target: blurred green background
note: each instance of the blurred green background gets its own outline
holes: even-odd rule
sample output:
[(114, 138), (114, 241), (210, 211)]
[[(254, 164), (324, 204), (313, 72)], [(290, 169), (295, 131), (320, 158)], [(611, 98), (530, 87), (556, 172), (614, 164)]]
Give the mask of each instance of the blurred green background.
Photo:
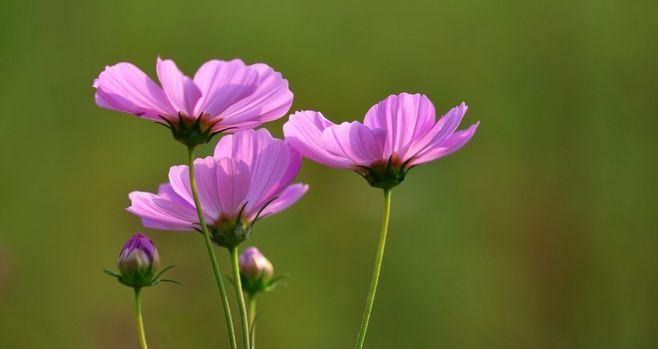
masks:
[[(145, 230), (125, 209), (130, 190), (155, 190), (165, 180), (168, 167), (185, 161), (185, 151), (165, 129), (143, 120), (95, 107), (91, 82), (106, 65), (130, 60), (153, 76), (156, 55), (172, 58), (190, 75), (207, 59), (240, 57), (248, 62), (264, 61), (283, 73), (295, 94), (294, 109), (316, 109), (335, 121), (360, 119), (371, 105), (390, 94), (405, 91), (426, 93), (441, 113), (464, 100), (471, 106), (465, 123), (482, 122), (471, 144), (451, 157), (413, 170), (405, 183), (394, 192), (391, 233), (367, 348), (658, 348), (657, 130), (658, 124), (658, 1), (453, 1), (230, 1), (26, 1), (10, 0), (0, 2), (0, 114), (0, 348), (136, 348), (131, 292), (104, 275), (100, 268), (113, 265), (121, 245), (133, 232), (146, 231), (157, 243), (164, 263), (178, 266), (170, 274), (185, 286), (164, 285), (145, 292), (145, 320), (152, 349), (226, 348), (225, 329), (202, 240), (199, 235)], [(259, 223), (250, 244), (260, 246), (281, 273), (291, 273), (289, 285), (261, 298), (258, 331), (260, 349), (333, 349), (353, 346), (368, 285), (381, 214), (381, 194), (352, 173), (325, 168), (307, 161), (298, 177), (312, 186), (307, 196), (290, 210)], [(280, 137), (284, 118), (266, 126)], [(225, 273), (228, 261), (220, 250)]]

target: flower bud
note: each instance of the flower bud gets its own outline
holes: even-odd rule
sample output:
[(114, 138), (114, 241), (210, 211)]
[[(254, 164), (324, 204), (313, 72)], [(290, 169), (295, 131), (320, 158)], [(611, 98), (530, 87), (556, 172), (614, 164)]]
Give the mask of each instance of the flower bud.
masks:
[(248, 293), (250, 297), (254, 297), (256, 294), (268, 292), (274, 289), (285, 277), (283, 276), (273, 277), (273, 267), (270, 261), (255, 247), (251, 247), (244, 250), (239, 258), (240, 278), (242, 282), (242, 288), (244, 292)]
[(152, 285), (154, 281), (156, 272), (159, 265), (159, 254), (152, 241), (147, 236), (137, 233), (127, 241), (122, 249), (117, 262), (120, 273), (120, 281), (128, 286), (137, 287), (143, 287)]
[(239, 263), (240, 271), (243, 277), (248, 280), (260, 280), (266, 283), (266, 282), (270, 280), (273, 274), (273, 267), (270, 261), (255, 247), (246, 248), (239, 258)]

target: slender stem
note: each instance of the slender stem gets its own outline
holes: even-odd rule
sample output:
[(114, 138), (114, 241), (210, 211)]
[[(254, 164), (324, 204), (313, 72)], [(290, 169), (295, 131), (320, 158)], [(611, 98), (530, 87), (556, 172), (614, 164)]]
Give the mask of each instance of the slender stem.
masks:
[(208, 254), (210, 258), (213, 271), (218, 289), (221, 297), (229, 339), (231, 349), (237, 349), (237, 345), (229, 303), (219, 267), (210, 236), (204, 217), (200, 201), (198, 195), (194, 172), (194, 155), (195, 147), (188, 147), (189, 181), (199, 220)]
[(137, 324), (137, 328), (139, 341), (139, 345), (140, 349), (148, 349), (147, 345), (143, 323), (141, 297), (141, 288), (134, 288), (135, 294), (135, 305)]
[(377, 289), (385, 247), (390, 214), (391, 200), (391, 189), (384, 189), (384, 214), (381, 227), (378, 247), (375, 260), (370, 287), (365, 307), (356, 345), (356, 349), (362, 349), (365, 341), (365, 338), (373, 306)]
[(255, 349), (255, 326), (256, 304), (256, 299), (255, 295), (251, 295), (248, 300), (248, 315), (250, 331), (251, 349)]
[(234, 284), (238, 301), (242, 324), (243, 341), (245, 349), (251, 349), (250, 345), (249, 324), (246, 307), (245, 301), (244, 294), (242, 290), (242, 285), (239, 268), (238, 253), (237, 247), (233, 247), (229, 249), (231, 258), (233, 269)]

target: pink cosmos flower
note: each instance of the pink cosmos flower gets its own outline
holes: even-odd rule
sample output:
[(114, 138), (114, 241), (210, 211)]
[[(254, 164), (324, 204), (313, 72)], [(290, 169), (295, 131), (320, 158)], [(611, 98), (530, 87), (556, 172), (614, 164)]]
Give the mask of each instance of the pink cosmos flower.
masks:
[(192, 146), (208, 142), (213, 135), (222, 132), (232, 132), (256, 127), (268, 121), (277, 119), (285, 115), (291, 106), (293, 95), (282, 75), (265, 64), (246, 65), (243, 61), (236, 59), (229, 61), (212, 60), (203, 64), (192, 78), (183, 74), (172, 60), (163, 60), (158, 57), (156, 67), (157, 74), (161, 87), (137, 67), (130, 63), (122, 62), (105, 68), (93, 83), (96, 90), (95, 98), (97, 105), (104, 108), (133, 114), (139, 117), (160, 123), (170, 128), (175, 138), (187, 145)]
[(452, 109), (437, 121), (433, 104), (425, 95), (402, 93), (398, 95), (392, 95), (370, 108), (365, 117), (363, 123), (357, 121), (335, 124), (325, 118), (321, 113), (313, 111), (304, 111), (293, 113), (283, 127), (286, 140), (304, 156), (316, 162), (329, 166), (354, 170), (368, 180), (371, 185), (379, 188), (390, 189), (403, 181), (408, 170), (418, 165), (444, 157), (458, 150), (468, 142), (477, 130), (478, 122), (463, 130), (457, 130), (467, 109), (464, 103)]
[[(215, 150), (214, 156), (195, 160), (195, 177), (204, 218), (211, 232), (213, 240), (219, 245), (230, 248), (236, 246), (250, 236), (253, 224), (258, 220), (285, 210), (299, 200), (308, 189), (308, 185), (299, 183), (291, 184), (298, 172), (301, 164), (301, 155), (282, 140), (273, 138), (267, 130), (261, 129), (257, 131), (247, 130), (225, 136), (220, 140)], [(190, 230), (199, 230), (200, 226), (189, 183), (188, 166), (173, 166), (169, 172), (169, 183), (160, 185), (158, 193), (132, 192), (129, 196), (132, 204), (127, 210), (140, 217), (144, 226), (156, 229), (185, 231)]]

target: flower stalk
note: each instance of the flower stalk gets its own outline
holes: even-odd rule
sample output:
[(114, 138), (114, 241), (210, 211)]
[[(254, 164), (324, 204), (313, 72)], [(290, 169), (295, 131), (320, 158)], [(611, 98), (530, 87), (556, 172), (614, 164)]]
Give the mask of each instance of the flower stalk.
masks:
[(247, 311), (244, 294), (242, 288), (242, 284), (239, 265), (238, 247), (233, 247), (229, 249), (232, 264), (234, 283), (241, 317), (242, 329), (244, 348), (249, 349), (251, 348), (250, 341), (250, 332), (249, 319), (247, 313)]
[(228, 299), (217, 260), (212, 244), (209, 232), (204, 218), (202, 209), (198, 194), (194, 173), (194, 159), (195, 147), (191, 145), (188, 149), (189, 180), (192, 193), (204, 240), (211, 263), (216, 282), (222, 302), (229, 339), (231, 349), (237, 349), (237, 345), (231, 312)]
[(137, 323), (137, 327), (139, 342), (139, 349), (148, 349), (143, 322), (142, 312), (142, 308), (141, 295), (142, 288), (136, 287), (134, 289), (135, 299), (136, 319)]
[(251, 349), (255, 349), (255, 326), (256, 304), (256, 296), (254, 295), (250, 295), (248, 301), (248, 319), (250, 331), (250, 333)]
[(365, 338), (375, 298), (385, 249), (390, 214), (391, 200), (391, 189), (384, 189), (384, 213), (380, 233), (378, 246), (369, 290), (361, 324), (356, 345), (356, 349), (362, 349), (365, 342)]

